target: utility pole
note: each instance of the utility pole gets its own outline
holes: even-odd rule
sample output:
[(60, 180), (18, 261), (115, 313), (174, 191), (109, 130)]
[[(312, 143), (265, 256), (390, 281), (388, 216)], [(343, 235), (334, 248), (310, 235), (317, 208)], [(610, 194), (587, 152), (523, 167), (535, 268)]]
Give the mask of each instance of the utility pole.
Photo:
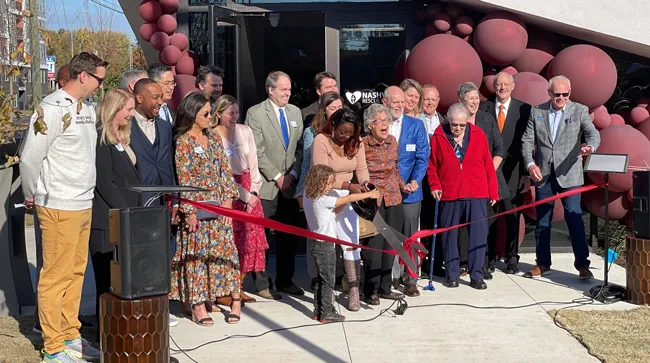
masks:
[(132, 44), (129, 40), (129, 56), (130, 64), (129, 69), (133, 69), (133, 57), (132, 48)]
[(41, 101), (43, 94), (42, 88), (41, 71), (40, 64), (41, 66), (40, 38), (39, 29), (40, 25), (38, 20), (39, 10), (38, 3), (43, 0), (29, 0), (30, 16), (29, 22), (30, 40), (31, 70), (32, 90), (32, 99), (35, 106)]
[(70, 31), (70, 37), (71, 55), (71, 60), (74, 56), (74, 43), (73, 36), (73, 32), (70, 28), (69, 33)]

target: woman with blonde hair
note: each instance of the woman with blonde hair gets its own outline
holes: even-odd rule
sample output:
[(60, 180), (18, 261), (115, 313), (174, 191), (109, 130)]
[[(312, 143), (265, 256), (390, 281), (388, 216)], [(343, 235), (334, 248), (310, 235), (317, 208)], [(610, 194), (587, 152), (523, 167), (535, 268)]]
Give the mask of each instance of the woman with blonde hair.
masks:
[(409, 116), (416, 118), (420, 118), (419, 117), (422, 111), (423, 101), (423, 89), (421, 85), (416, 81), (412, 79), (408, 78), (403, 80), (400, 86), (405, 95), (406, 101), (404, 107), (404, 113)]
[(110, 291), (110, 264), (113, 254), (113, 248), (109, 241), (109, 210), (115, 208), (124, 208), (137, 207), (139, 203), (139, 196), (136, 192), (128, 190), (124, 186), (140, 184), (140, 178), (136, 166), (136, 157), (130, 146), (131, 122), (134, 116), (135, 101), (132, 94), (122, 89), (111, 89), (104, 96), (97, 109), (98, 131), (98, 140), (96, 148), (96, 185), (94, 193), (90, 239), (89, 246), (95, 278), (96, 292), (96, 312), (98, 317), (99, 295)]
[[(221, 95), (213, 105), (212, 126), (220, 136), (227, 155), (232, 172), (239, 191), (239, 198), (233, 202), (233, 209), (246, 212), (255, 216), (264, 217), (259, 193), (262, 183), (261, 175), (258, 168), (257, 149), (251, 129), (247, 125), (237, 124), (240, 114), (237, 100), (229, 95)], [(233, 220), (234, 241), (237, 248), (240, 265), (242, 287), (246, 274), (250, 272), (260, 272), (265, 270), (265, 253), (269, 246), (262, 226), (235, 220)], [(255, 299), (245, 294), (242, 288), (240, 292), (242, 303), (255, 302)]]

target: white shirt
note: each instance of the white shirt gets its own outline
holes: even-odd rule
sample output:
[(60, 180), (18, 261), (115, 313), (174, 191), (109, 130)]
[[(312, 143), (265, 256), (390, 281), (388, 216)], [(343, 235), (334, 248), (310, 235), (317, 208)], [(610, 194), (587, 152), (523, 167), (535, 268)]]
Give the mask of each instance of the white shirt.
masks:
[(148, 119), (144, 116), (135, 111), (134, 114), (138, 125), (153, 146), (156, 138), (156, 134), (155, 119)]
[(434, 116), (430, 116), (425, 113), (421, 113), (419, 118), (423, 121), (428, 136), (427, 140), (429, 144), (434, 133), (437, 128), (440, 124), (440, 118), (439, 113), (435, 110)]
[(172, 117), (170, 109), (169, 111), (169, 106), (165, 103), (164, 102), (161, 106), (159, 113), (159, 117), (173, 125), (174, 123), (173, 117)]
[(333, 192), (332, 192), (313, 200), (307, 197), (305, 192), (303, 192), (303, 208), (309, 229), (313, 232), (336, 238), (336, 219), (335, 210), (337, 198)]
[(495, 100), (495, 109), (496, 107), (495, 113), (495, 117), (498, 121), (498, 117), (500, 109), (500, 105), (502, 105), (504, 106), (504, 110), (503, 111), (505, 116), (507, 117), (508, 110), (512, 99), (510, 96), (509, 99), (504, 103), (503, 104), (496, 99)]
[(400, 138), (402, 126), (402, 121), (404, 116), (402, 114), (397, 120), (393, 120), (390, 125), (389, 132), (389, 134), (395, 137), (398, 143)]

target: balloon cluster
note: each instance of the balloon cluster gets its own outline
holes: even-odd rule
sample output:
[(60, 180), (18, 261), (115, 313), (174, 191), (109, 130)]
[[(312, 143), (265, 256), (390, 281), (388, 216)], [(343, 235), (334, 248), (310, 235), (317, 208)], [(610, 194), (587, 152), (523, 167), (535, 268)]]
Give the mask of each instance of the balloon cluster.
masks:
[(424, 27), (425, 36), (429, 36), (439, 34), (451, 34), (459, 37), (466, 41), (470, 41), (470, 36), (474, 30), (474, 20), (468, 16), (464, 16), (464, 9), (460, 6), (456, 4), (449, 4), (445, 7), (437, 3), (431, 4), (425, 8), (419, 9), (416, 14), (416, 22)]

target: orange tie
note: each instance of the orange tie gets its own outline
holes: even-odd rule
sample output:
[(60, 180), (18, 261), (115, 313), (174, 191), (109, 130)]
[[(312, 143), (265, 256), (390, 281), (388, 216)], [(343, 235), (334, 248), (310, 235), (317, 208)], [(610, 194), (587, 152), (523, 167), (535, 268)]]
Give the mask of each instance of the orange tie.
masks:
[(502, 133), (504, 128), (505, 124), (506, 117), (504, 111), (504, 105), (499, 105), (499, 112), (497, 122), (498, 120), (498, 125), (500, 133)]

